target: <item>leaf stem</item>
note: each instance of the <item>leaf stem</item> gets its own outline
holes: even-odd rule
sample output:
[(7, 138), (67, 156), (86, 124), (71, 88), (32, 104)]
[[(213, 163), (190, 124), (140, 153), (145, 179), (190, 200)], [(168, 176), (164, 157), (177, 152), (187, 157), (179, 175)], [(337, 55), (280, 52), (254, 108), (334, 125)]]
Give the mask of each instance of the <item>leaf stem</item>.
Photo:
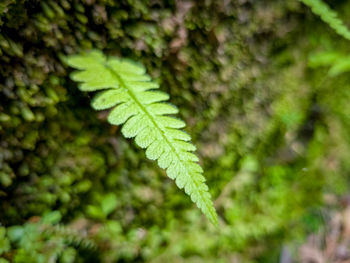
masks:
[(181, 163), (184, 168), (185, 168), (188, 175), (191, 179), (196, 189), (197, 189), (201, 199), (201, 202), (208, 208), (206, 209), (210, 214), (211, 218), (210, 218), (213, 223), (216, 223), (216, 216), (215, 212), (211, 211), (210, 207), (205, 200), (206, 200), (203, 195), (202, 191), (200, 190), (198, 182), (195, 180), (190, 176), (190, 172), (185, 165), (182, 164), (183, 161), (181, 159), (178, 153), (175, 148), (168, 139), (164, 133), (163, 129), (158, 125), (154, 118), (154, 117), (138, 99), (136, 95), (132, 89), (127, 86), (123, 79), (111, 66), (106, 63), (103, 65), (117, 78), (119, 83), (121, 87), (125, 89), (138, 106), (151, 121), (154, 126), (160, 133), (164, 140), (175, 154), (177, 159), (178, 159), (178, 163)]

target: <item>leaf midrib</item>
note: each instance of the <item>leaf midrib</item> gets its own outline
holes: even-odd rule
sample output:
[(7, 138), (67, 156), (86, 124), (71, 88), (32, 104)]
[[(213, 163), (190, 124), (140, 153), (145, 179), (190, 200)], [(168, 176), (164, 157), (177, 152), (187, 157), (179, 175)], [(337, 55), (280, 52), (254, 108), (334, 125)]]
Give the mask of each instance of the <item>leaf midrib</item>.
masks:
[[(180, 163), (182, 163), (182, 161), (176, 150), (165, 135), (164, 132), (158, 125), (154, 118), (142, 104), (138, 99), (136, 95), (132, 89), (128, 88), (121, 76), (109, 65), (106, 63), (103, 65), (115, 76), (122, 87), (126, 89), (130, 96), (140, 108), (144, 113), (151, 121), (156, 128), (161, 134), (164, 140), (172, 150), (175, 154)], [(210, 208), (205, 200), (207, 199), (203, 197), (202, 192), (197, 184), (196, 180), (193, 179), (190, 175), (190, 173), (185, 165), (183, 165), (185, 168), (188, 175), (191, 179), (195, 185), (200, 195), (202, 202), (207, 206), (207, 210), (211, 215), (212, 219), (214, 220), (215, 216), (211, 213)]]

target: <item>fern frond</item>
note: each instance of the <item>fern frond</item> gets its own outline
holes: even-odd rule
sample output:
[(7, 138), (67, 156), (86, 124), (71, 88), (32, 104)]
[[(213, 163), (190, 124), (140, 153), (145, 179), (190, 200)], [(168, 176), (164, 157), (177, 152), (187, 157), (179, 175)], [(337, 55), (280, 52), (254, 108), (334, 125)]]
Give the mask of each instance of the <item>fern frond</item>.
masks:
[(186, 192), (212, 223), (217, 224), (217, 215), (203, 175), (203, 171), (198, 163), (198, 158), (193, 152), (196, 148), (190, 141), (190, 136), (180, 129), (186, 127), (183, 121), (167, 115), (178, 113), (178, 108), (164, 102), (169, 99), (168, 94), (158, 91), (159, 85), (151, 80), (144, 67), (131, 61), (112, 57), (106, 58), (101, 51), (93, 51), (87, 54), (70, 56), (67, 61), (70, 66), (80, 70), (73, 73), (71, 78), (76, 81), (81, 82), (80, 89), (87, 92), (102, 90), (96, 94), (92, 101), (92, 107), (97, 110), (113, 108), (108, 117), (109, 124), (118, 125), (123, 125), (121, 132), (127, 138), (135, 138), (136, 144), (145, 149), (147, 158), (158, 161), (158, 165), (166, 171), (167, 175), (176, 182), (177, 186)]
[(344, 24), (340, 18), (339, 20), (337, 13), (329, 7), (326, 3), (321, 0), (299, 0), (303, 3), (311, 8), (313, 13), (314, 13), (320, 16), (322, 20), (326, 23), (332, 28), (340, 35), (345, 38), (345, 39), (350, 40), (350, 32), (346, 26)]
[(68, 227), (66, 227), (63, 225), (51, 225), (49, 226), (45, 226), (44, 231), (43, 233), (49, 237), (61, 238), (64, 239), (64, 240), (66, 244), (90, 250), (94, 250), (97, 247), (95, 243), (84, 234), (73, 229)]

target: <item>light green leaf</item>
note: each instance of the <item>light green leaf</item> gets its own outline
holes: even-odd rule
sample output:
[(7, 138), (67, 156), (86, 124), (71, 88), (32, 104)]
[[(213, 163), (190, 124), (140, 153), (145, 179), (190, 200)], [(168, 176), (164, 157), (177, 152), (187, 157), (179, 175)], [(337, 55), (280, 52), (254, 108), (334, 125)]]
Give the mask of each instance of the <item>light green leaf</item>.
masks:
[[(191, 137), (181, 129), (186, 126), (182, 120), (166, 115), (179, 113), (177, 108), (164, 102), (169, 99), (169, 95), (163, 92), (155, 91), (160, 86), (151, 80), (143, 66), (132, 61), (113, 57), (108, 59), (99, 51), (92, 52), (68, 57), (67, 64), (81, 71), (76, 72), (71, 75), (73, 80), (81, 82), (80, 89), (84, 91), (94, 91), (104, 89), (104, 91), (99, 91), (92, 101), (92, 107), (97, 110), (112, 109), (108, 117), (110, 123), (116, 125), (123, 125), (121, 132), (127, 138), (135, 137), (135, 143), (146, 150), (146, 157), (152, 160), (157, 160), (160, 167), (166, 170), (168, 177), (174, 180), (177, 186), (185, 191), (213, 224), (217, 224), (217, 215), (203, 175), (203, 171), (198, 162), (197, 156), (193, 152), (197, 149), (190, 142)], [(111, 197), (101, 209), (108, 213), (115, 204)], [(90, 215), (100, 212), (90, 206)]]
[(101, 208), (104, 214), (105, 215), (107, 216), (108, 215), (115, 210), (115, 209), (117, 205), (117, 198), (115, 194), (112, 193), (105, 196), (104, 197), (101, 202)]
[(136, 115), (137, 114), (139, 109), (138, 108), (136, 104), (132, 101), (129, 101), (127, 102), (117, 106), (113, 109), (108, 117), (108, 121), (112, 124), (116, 125), (120, 125), (124, 123), (128, 119), (132, 116)]
[(98, 93), (93, 99), (91, 104), (94, 109), (97, 110), (101, 110), (108, 109), (121, 103), (126, 102), (130, 99), (123, 89), (109, 89), (109, 90)]

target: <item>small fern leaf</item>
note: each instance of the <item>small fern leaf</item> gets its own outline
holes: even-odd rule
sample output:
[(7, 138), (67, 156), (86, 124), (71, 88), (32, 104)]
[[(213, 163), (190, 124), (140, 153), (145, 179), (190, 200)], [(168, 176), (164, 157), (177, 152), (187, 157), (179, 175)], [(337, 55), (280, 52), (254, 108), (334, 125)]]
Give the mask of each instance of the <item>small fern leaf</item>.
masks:
[(345, 26), (341, 19), (338, 18), (338, 14), (327, 5), (324, 1), (320, 0), (299, 0), (303, 3), (311, 8), (313, 13), (314, 13), (320, 16), (320, 18), (332, 28), (340, 35), (345, 38), (345, 39), (350, 40), (350, 33), (349, 29)]
[(168, 94), (158, 91), (159, 85), (151, 81), (144, 67), (129, 60), (111, 57), (107, 58), (99, 51), (92, 52), (80, 55), (74, 55), (67, 58), (67, 62), (70, 66), (79, 70), (70, 75), (72, 79), (79, 82), (81, 91), (99, 91), (92, 100), (92, 107), (97, 110), (102, 110), (113, 108), (107, 118), (110, 123), (116, 125), (123, 125), (121, 132), (127, 138), (135, 138), (136, 144), (145, 149), (147, 158), (157, 161), (159, 166), (166, 170), (167, 175), (176, 182), (177, 186), (185, 191), (214, 225), (218, 222), (217, 215), (203, 175), (203, 170), (199, 165), (197, 156), (193, 153), (196, 149), (194, 145), (189, 142), (191, 138), (188, 134), (181, 130), (186, 125), (183, 121), (168, 115), (178, 113), (178, 109), (174, 106), (165, 102), (170, 98)]

